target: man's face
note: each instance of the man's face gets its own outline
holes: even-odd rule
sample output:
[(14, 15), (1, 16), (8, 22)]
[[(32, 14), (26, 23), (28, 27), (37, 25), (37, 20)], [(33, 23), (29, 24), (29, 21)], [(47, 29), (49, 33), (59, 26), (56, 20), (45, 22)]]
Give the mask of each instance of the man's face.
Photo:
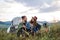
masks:
[(27, 21), (27, 17), (26, 18), (25, 16), (24, 21)]

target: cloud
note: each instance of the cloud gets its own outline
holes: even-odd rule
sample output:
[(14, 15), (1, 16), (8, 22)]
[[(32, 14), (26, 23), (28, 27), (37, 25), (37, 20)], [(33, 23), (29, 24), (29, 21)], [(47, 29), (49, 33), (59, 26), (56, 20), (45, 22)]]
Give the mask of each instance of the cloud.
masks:
[[(30, 7), (34, 7), (38, 9), (40, 13), (41, 12), (49, 12), (58, 11), (60, 8), (60, 1), (58, 0), (16, 0), (16, 1), (21, 3), (25, 5), (26, 6)], [(56, 2), (57, 2), (57, 3), (56, 4)]]
[(10, 20), (11, 21), (14, 17), (21, 16), (22, 16), (21, 12), (25, 11), (31, 8), (25, 6), (20, 3), (18, 3), (15, 1), (7, 2), (9, 1), (4, 0), (2, 1), (0, 1), (0, 13), (1, 17), (0, 15), (0, 21), (5, 21), (3, 20), (7, 21)]
[(45, 3), (39, 8), (43, 8), (44, 9), (45, 8), (49, 8), (51, 6), (49, 4)]
[(50, 7), (44, 8), (40, 10), (43, 12), (51, 12), (56, 11), (60, 11), (60, 1), (53, 1), (50, 5)]
[[(60, 17), (58, 16), (59, 14), (57, 15), (57, 12), (55, 13), (55, 11), (60, 10), (59, 8), (60, 8), (60, 4), (59, 4), (60, 2), (59, 1), (57, 1), (58, 3), (56, 4), (56, 1), (51, 1), (51, 0), (33, 0), (33, 1), (32, 0), (0, 0), (0, 21), (11, 21), (14, 17), (22, 16), (22, 15), (26, 15), (28, 18), (29, 21), (32, 16), (37, 16), (39, 18), (38, 20), (42, 19), (41, 20), (43, 19), (47, 21), (50, 21), (52, 17), (51, 17), (51, 14), (52, 16), (56, 16), (57, 15), (57, 16)], [(51, 13), (45, 13), (45, 12), (51, 12)], [(56, 15), (53, 14), (56, 14)], [(43, 12), (41, 13), (41, 12)], [(58, 5), (57, 4), (58, 4)], [(57, 5), (57, 6), (56, 6)], [(59, 12), (60, 13), (60, 12)], [(47, 16), (48, 16), (48, 17)]]
[(5, 2), (11, 3), (15, 2), (15, 0), (2, 0)]
[[(27, 6), (30, 6), (34, 7), (35, 6), (39, 6), (39, 0), (15, 0), (18, 2), (22, 3)], [(41, 4), (41, 3), (40, 2), (40, 4)]]
[(48, 3), (49, 2), (50, 4), (52, 0), (17, 0), (15, 1), (20, 2), (26, 5), (27, 6), (34, 6), (32, 7), (41, 6), (44, 2)]
[[(9, 5), (12, 4), (12, 6), (15, 5), (16, 8), (15, 9), (19, 9), (19, 7), (16, 6), (21, 4), (27, 8), (29, 7), (29, 9), (21, 12), (21, 13), (26, 13), (31, 11), (32, 12), (32, 9), (34, 11), (35, 10), (39, 12), (42, 12), (43, 13), (43, 12), (53, 12), (53, 11), (57, 11), (60, 10), (60, 1), (59, 0), (55, 1), (55, 0), (1, 0), (1, 1), (4, 1), (6, 4), (3, 4), (3, 5), (6, 5), (7, 4)], [(6, 6), (6, 9), (9, 8)], [(17, 4), (17, 5), (14, 4)], [(12, 8), (13, 9), (14, 7)], [(13, 3), (15, 3), (13, 4)], [(1, 12), (3, 12), (1, 11)], [(6, 2), (7, 2), (7, 3)], [(56, 3), (57, 2), (57, 3)], [(3, 6), (4, 7), (4, 6)], [(22, 8), (21, 9), (22, 9)], [(12, 11), (12, 10), (11, 10)], [(19, 10), (18, 10), (19, 11)], [(20, 10), (21, 11), (21, 10)]]
[(53, 22), (54, 18), (55, 18), (56, 21), (59, 21), (60, 19), (60, 11), (55, 11), (55, 12), (43, 13), (39, 13), (31, 14), (33, 13), (28, 14), (28, 13), (22, 15), (26, 15), (29, 21), (31, 18), (31, 17), (36, 16), (38, 17), (38, 21), (42, 21)]
[[(15, 13), (19, 13), (29, 9), (31, 8), (25, 6), (20, 3), (17, 3), (17, 2), (13, 0), (14, 1), (11, 0), (9, 1), (9, 3), (7, 0), (2, 1), (4, 2), (0, 2), (0, 13), (12, 13), (10, 14)], [(11, 1), (13, 3), (10, 3), (10, 1)], [(6, 3), (6, 1), (7, 1), (7, 2)]]
[[(20, 12), (23, 13), (32, 12), (32, 9), (34, 11), (35, 10), (41, 13), (42, 11), (42, 13), (45, 12), (51, 12), (60, 10), (60, 4), (59, 6), (60, 2), (60, 1), (50, 0), (4, 0), (4, 1), (9, 3), (12, 4), (15, 2), (15, 3), (19, 5), (21, 4), (26, 7), (28, 7), (26, 8), (30, 7), (29, 10), (24, 11)], [(12, 10), (14, 8), (13, 6)], [(56, 2), (57, 2), (57, 3), (56, 4)], [(5, 4), (4, 3), (4, 5), (5, 5)], [(9, 5), (9, 4), (8, 3), (8, 5)], [(16, 5), (16, 6), (17, 6), (18, 5)], [(17, 9), (18, 9), (18, 8), (17, 7)], [(1, 12), (2, 12), (2, 11), (1, 10)]]

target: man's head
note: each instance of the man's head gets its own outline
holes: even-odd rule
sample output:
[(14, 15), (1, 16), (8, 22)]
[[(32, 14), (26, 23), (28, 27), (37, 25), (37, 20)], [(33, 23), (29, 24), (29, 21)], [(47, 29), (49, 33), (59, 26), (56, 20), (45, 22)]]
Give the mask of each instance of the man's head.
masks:
[(25, 16), (20, 17), (22, 18), (22, 20), (26, 22), (27, 21), (27, 17)]

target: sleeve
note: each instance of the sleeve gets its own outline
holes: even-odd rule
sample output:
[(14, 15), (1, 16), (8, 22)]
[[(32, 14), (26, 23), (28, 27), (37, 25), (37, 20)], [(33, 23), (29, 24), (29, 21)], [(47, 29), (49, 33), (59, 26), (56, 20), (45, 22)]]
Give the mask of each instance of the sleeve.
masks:
[(31, 28), (30, 25), (29, 21), (26, 25), (26, 28), (29, 29)]
[(18, 28), (18, 29), (22, 28), (23, 24), (21, 23), (19, 23)]

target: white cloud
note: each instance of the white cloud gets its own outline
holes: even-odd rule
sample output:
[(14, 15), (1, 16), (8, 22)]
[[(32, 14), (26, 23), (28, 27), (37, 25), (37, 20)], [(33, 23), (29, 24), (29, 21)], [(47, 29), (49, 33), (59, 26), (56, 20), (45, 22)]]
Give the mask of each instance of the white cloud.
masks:
[[(37, 7), (39, 11), (40, 12), (51, 12), (60, 10), (59, 6), (60, 8), (59, 4), (60, 6), (60, 0), (15, 0), (20, 3), (21, 3), (26, 6), (33, 7)], [(38, 7), (39, 7), (40, 8), (38, 8)]]
[[(20, 3), (18, 3), (13, 0), (14, 1), (11, 0), (8, 2), (9, 1), (5, 2), (4, 0), (0, 2), (0, 21), (10, 21), (15, 17), (25, 15), (29, 18), (27, 19), (30, 20), (32, 16), (37, 16), (39, 21), (46, 21), (51, 22), (53, 18), (54, 17), (58, 19), (59, 21), (60, 19), (60, 11), (54, 12), (52, 12), (48, 13), (50, 12), (46, 13), (38, 13), (38, 9), (36, 9), (32, 7), (27, 7)], [(47, 8), (54, 5), (56, 6), (55, 2), (53, 5), (53, 3), (50, 5), (46, 3), (45, 2), (43, 6), (42, 4), (42, 8)], [(11, 2), (12, 2), (12, 3), (11, 4)], [(58, 4), (59, 4), (59, 3), (58, 2)], [(59, 8), (59, 5), (58, 6)]]
[(14, 1), (10, 0), (12, 1), (12, 3), (8, 2), (6, 2), (3, 0), (4, 1), (0, 2), (0, 13), (1, 17), (0, 15), (0, 21), (6, 21), (11, 20), (15, 17), (17, 16), (21, 16), (21, 12), (25, 11), (31, 8), (27, 7), (26, 7), (20, 3), (18, 3)]
[[(13, 2), (11, 3), (7, 1), (8, 2), (4, 2), (6, 1), (0, 2), (0, 13), (1, 17), (0, 15), (0, 21), (11, 21), (14, 17), (21, 16), (27, 14), (25, 12), (26, 10), (28, 14), (31, 13), (37, 13), (39, 11), (33, 8), (24, 6), (23, 4), (19, 3), (16, 2), (11, 0)], [(33, 10), (30, 10), (31, 9)], [(22, 13), (23, 13), (23, 14), (22, 15)]]
[(53, 0), (50, 4), (46, 3), (43, 4), (45, 5), (42, 5), (40, 9), (41, 11), (39, 12), (43, 12), (41, 13), (46, 12), (51, 12), (56, 11), (60, 11), (60, 0)]
[(56, 0), (57, 1), (54, 1), (50, 4), (55, 7), (60, 7), (60, 0)]
[(29, 21), (31, 18), (31, 17), (36, 16), (38, 17), (38, 21), (44, 21), (53, 22), (54, 18), (58, 21), (60, 20), (60, 11), (57, 11), (55, 12), (44, 13), (39, 13), (31, 14), (33, 13), (27, 14), (29, 13), (23, 14), (21, 15), (26, 15)]
[(39, 8), (47, 8), (51, 6), (47, 3), (45, 3)]
[(10, 2), (14, 2), (16, 0), (6, 0), (4, 1)]

